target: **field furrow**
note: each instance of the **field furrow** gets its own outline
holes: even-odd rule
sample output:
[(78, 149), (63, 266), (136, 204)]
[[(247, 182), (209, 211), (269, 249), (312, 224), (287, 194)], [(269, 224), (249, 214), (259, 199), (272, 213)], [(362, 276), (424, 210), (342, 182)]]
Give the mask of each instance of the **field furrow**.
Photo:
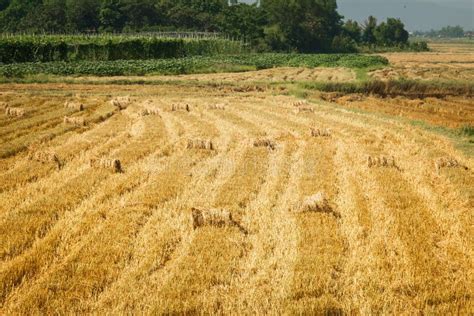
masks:
[[(345, 80), (356, 73), (343, 69), (287, 69), (239, 74), (225, 74), (166, 77), (158, 84), (80, 84), (88, 78), (75, 78), (76, 84), (4, 84), (0, 100), (29, 111), (23, 118), (6, 117), (2, 110), (0, 117), (0, 314), (220, 314), (224, 315), (283, 314), (472, 314), (474, 242), (472, 210), (474, 206), (474, 162), (468, 152), (469, 127), (457, 139), (459, 124), (472, 118), (471, 104), (457, 97), (416, 99), (353, 95), (337, 97), (334, 102), (322, 101), (330, 95), (307, 89), (307, 101), (290, 95), (304, 87), (291, 82), (304, 79)], [(440, 131), (410, 122), (406, 111), (423, 120), (444, 122)], [(63, 115), (86, 118), (86, 127), (77, 127), (63, 123)], [(86, 108), (78, 113), (64, 107), (66, 101), (82, 102)], [(393, 158), (394, 164), (369, 164), (369, 158)], [(54, 153), (62, 162), (33, 160), (41, 159), (44, 153)], [(434, 164), (441, 158), (451, 162), (438, 169)], [(110, 101), (124, 96), (123, 107)], [(110, 165), (118, 158), (121, 171)], [(453, 144), (464, 141), (463, 152)]]

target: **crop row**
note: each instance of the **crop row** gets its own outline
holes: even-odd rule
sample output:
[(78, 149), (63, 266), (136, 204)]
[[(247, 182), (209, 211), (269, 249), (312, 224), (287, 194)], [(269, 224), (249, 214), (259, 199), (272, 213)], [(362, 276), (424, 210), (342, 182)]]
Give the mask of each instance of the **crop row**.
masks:
[(97, 61), (30, 63), (21, 63), (0, 65), (0, 76), (7, 77), (20, 77), (39, 74), (68, 75), (86, 75), (107, 76), (130, 75), (165, 74), (181, 74), (213, 72), (222, 70), (265, 69), (276, 67), (337, 67), (362, 68), (387, 65), (388, 61), (384, 57), (364, 55), (324, 54), (311, 55), (299, 54), (255, 54), (237, 55), (199, 56), (169, 59), (141, 60)]

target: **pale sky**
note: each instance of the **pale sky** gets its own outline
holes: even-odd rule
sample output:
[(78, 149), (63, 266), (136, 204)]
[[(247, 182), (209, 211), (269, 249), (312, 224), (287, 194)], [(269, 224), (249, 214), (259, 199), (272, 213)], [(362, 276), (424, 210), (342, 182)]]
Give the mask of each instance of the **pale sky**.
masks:
[[(474, 0), (338, 0), (339, 11), (347, 19), (354, 19), (361, 22), (369, 15), (373, 15), (380, 19), (385, 19), (388, 17), (396, 17), (402, 20), (410, 31), (421, 30), (438, 29), (447, 25), (460, 25), (467, 30), (474, 30)], [(248, 3), (255, 2), (255, 0), (241, 0)]]

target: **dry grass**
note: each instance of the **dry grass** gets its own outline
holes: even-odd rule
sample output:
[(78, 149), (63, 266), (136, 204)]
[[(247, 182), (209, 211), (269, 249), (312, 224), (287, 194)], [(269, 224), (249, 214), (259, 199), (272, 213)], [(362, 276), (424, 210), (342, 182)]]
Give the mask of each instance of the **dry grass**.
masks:
[(84, 118), (82, 117), (71, 117), (65, 116), (63, 120), (64, 124), (68, 124), (76, 126), (86, 126), (86, 122)]
[(28, 159), (43, 163), (52, 163), (56, 164), (58, 169), (62, 169), (61, 168), (63, 164), (56, 153), (51, 151), (34, 151), (29, 155)]
[(236, 227), (245, 234), (248, 234), (247, 230), (242, 227), (240, 223), (233, 219), (231, 211), (219, 209), (215, 209), (201, 210), (193, 207), (192, 211), (192, 215), (193, 229), (207, 226), (220, 227)]
[(440, 170), (444, 168), (461, 168), (466, 170), (470, 169), (468, 167), (462, 164), (457, 160), (455, 158), (449, 157), (444, 157), (436, 160), (435, 165), (435, 167), (438, 173), (439, 173)]
[(110, 104), (120, 110), (122, 110), (126, 109), (131, 102), (130, 96), (126, 96), (122, 97), (119, 97), (115, 98), (110, 101)]
[(308, 106), (299, 106), (293, 111), (295, 114), (306, 113), (314, 113), (315, 111), (314, 107)]
[(215, 104), (213, 105), (209, 105), (208, 108), (210, 110), (225, 110), (225, 105), (219, 104)]
[(189, 139), (187, 143), (187, 149), (191, 149), (210, 150), (216, 150), (214, 143), (213, 144), (212, 140), (194, 139)]
[(172, 104), (171, 109), (172, 112), (181, 111), (191, 112), (191, 108), (189, 104)]
[(85, 107), (84, 106), (82, 103), (70, 101), (66, 101), (64, 106), (66, 109), (70, 109), (76, 111), (83, 111)]
[(311, 136), (314, 137), (331, 137), (332, 133), (330, 129), (321, 129), (311, 128)]
[[(40, 85), (1, 85), (0, 101), (29, 112), (22, 118), (0, 115), (0, 277), (0, 315), (71, 314), (130, 314), (315, 315), (472, 314), (474, 245), (472, 237), (473, 182), (473, 159), (456, 150), (448, 139), (394, 118), (401, 109), (419, 109), (439, 102), (471, 118), (471, 101), (452, 98), (422, 100), (393, 99), (377, 100), (393, 109), (383, 116), (365, 112), (348, 111), (337, 104), (323, 103), (314, 107), (315, 115), (291, 115), (296, 99), (272, 90), (235, 92), (200, 83), (186, 86)], [(91, 124), (80, 128), (62, 122), (70, 110), (63, 106), (70, 96), (78, 94), (85, 109), (79, 114)], [(133, 100), (123, 112), (109, 102), (112, 95), (130, 94)], [(193, 112), (167, 111), (171, 104), (193, 104)], [(141, 109), (162, 108), (158, 115), (139, 116)], [(229, 104), (224, 111), (207, 111), (209, 104)], [(326, 126), (337, 132), (328, 139), (324, 136)], [(447, 157), (438, 161), (439, 173), (432, 169), (436, 157)], [(308, 136), (311, 127), (315, 127), (317, 137)], [(425, 117), (442, 117), (442, 110)], [(396, 167), (391, 157), (386, 153), (396, 153)], [(57, 159), (67, 163), (57, 169)]]
[(367, 159), (367, 164), (369, 168), (378, 167), (394, 168), (398, 168), (394, 156), (387, 157), (385, 156), (369, 156)]
[(294, 107), (300, 107), (307, 106), (308, 104), (306, 100), (298, 100), (300, 101), (293, 102), (292, 105)]
[(26, 110), (22, 108), (12, 107), (7, 106), (5, 109), (5, 115), (13, 117), (21, 117), (25, 116), (26, 112)]
[(265, 147), (271, 150), (275, 150), (277, 147), (277, 145), (275, 141), (271, 139), (265, 138), (259, 138), (254, 141), (253, 144), (254, 147)]
[(95, 158), (91, 158), (89, 161), (90, 166), (94, 168), (102, 168), (111, 170), (116, 173), (120, 173), (123, 172), (121, 161), (118, 159)]

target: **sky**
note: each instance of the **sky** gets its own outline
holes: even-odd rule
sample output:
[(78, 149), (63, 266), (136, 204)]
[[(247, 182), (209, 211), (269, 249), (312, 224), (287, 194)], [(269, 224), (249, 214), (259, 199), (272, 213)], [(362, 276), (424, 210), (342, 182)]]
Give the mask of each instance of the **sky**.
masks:
[[(374, 15), (380, 20), (384, 20), (388, 17), (395, 17), (399, 18), (405, 23), (406, 27), (409, 31), (414, 31), (418, 30), (425, 31), (432, 29), (439, 29), (448, 25), (460, 25), (467, 30), (474, 30), (474, 0), (338, 0), (339, 12), (347, 19), (352, 19), (362, 23), (369, 15)], [(253, 2), (256, 0), (244, 0), (242, 2)]]

